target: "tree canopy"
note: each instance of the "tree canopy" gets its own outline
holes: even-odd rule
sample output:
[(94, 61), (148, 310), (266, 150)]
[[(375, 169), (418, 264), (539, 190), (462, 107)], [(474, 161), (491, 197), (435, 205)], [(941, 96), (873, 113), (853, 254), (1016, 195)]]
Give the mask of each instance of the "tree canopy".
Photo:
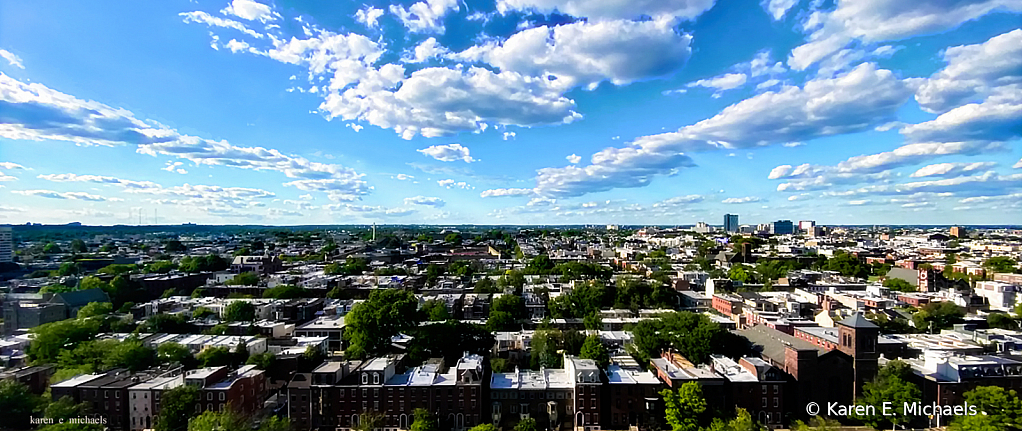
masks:
[(980, 386), (964, 394), (965, 402), (976, 407), (982, 414), (956, 416), (950, 426), (951, 431), (989, 431), (1015, 429), (1022, 429), (1022, 404), (1015, 390), (1009, 390), (996, 386)]
[(605, 368), (609, 363), (609, 354), (606, 348), (602, 343), (598, 335), (589, 335), (586, 339), (581, 349), (580, 356), (583, 359), (591, 359), (597, 362), (601, 368)]
[(198, 401), (199, 391), (195, 386), (189, 385), (182, 385), (163, 392), (161, 399), (160, 413), (156, 420), (155, 427), (155, 431), (182, 431), (188, 428), (188, 419), (193, 416), (195, 403)]
[(392, 289), (385, 290), (374, 290), (366, 301), (355, 306), (345, 317), (345, 331), (344, 336), (350, 345), (346, 351), (346, 356), (353, 358), (364, 358), (381, 353), (390, 343), (391, 337), (404, 330), (415, 327), (417, 323), (417, 309), (418, 302), (412, 293), (408, 291)]
[(672, 431), (700, 431), (701, 423), (705, 421), (704, 415), (708, 409), (699, 382), (686, 382), (675, 391), (666, 388), (660, 392), (665, 404), (665, 414), (667, 423), (671, 426)]
[(863, 395), (856, 401), (856, 405), (881, 406), (886, 402), (890, 402), (895, 415), (886, 415), (879, 408), (874, 415), (855, 416), (868, 425), (877, 429), (885, 429), (892, 424), (905, 425), (915, 418), (904, 411), (904, 406), (921, 400), (922, 394), (919, 388), (908, 380), (912, 374), (911, 367), (906, 363), (899, 360), (889, 362), (879, 370), (876, 378), (871, 382), (867, 382), (863, 388)]
[(240, 300), (231, 302), (224, 310), (223, 315), (225, 320), (229, 322), (243, 321), (246, 322), (255, 320), (255, 307), (251, 302)]
[(260, 279), (259, 275), (253, 272), (241, 272), (225, 282), (225, 285), (252, 286), (258, 286)]
[(721, 327), (704, 315), (684, 311), (664, 314), (658, 319), (640, 321), (633, 328), (634, 339), (633, 349), (637, 357), (646, 363), (652, 357), (658, 356), (664, 348), (672, 347), (695, 364), (708, 362), (710, 354), (721, 354), (731, 357), (738, 357), (747, 352), (747, 346), (745, 340)]
[(931, 331), (938, 332), (943, 329), (950, 329), (954, 324), (963, 322), (966, 313), (963, 308), (951, 302), (943, 301), (945, 302), (930, 302), (924, 306), (912, 316), (916, 328), (921, 331), (929, 332)]

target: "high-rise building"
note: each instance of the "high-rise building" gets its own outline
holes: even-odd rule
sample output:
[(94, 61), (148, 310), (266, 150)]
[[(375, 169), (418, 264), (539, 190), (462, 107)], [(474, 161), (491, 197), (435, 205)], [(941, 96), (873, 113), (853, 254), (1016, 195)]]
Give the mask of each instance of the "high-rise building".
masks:
[(808, 220), (804, 220), (799, 222), (798, 226), (798, 230), (805, 232), (809, 232), (813, 230), (813, 229), (816, 225), (815, 221)]
[(737, 232), (739, 227), (739, 216), (736, 214), (724, 214), (724, 228), (725, 232)]
[[(950, 228), (950, 236), (956, 238), (960, 238), (965, 236), (965, 229), (961, 227), (957, 226), (954, 226)], [(1, 245), (0, 245), (1, 248), (3, 246)]]
[(13, 248), (12, 227), (0, 227), (0, 262), (13, 262)]
[(789, 220), (780, 220), (774, 222), (770, 224), (770, 233), (775, 235), (794, 234), (794, 224)]

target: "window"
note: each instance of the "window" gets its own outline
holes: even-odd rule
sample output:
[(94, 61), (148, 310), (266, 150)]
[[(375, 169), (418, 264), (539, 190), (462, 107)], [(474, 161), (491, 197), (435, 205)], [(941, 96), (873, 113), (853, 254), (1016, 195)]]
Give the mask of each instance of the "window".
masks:
[(769, 389), (765, 385), (761, 387), (761, 393), (763, 394), (767, 394), (767, 390)]
[(226, 405), (222, 404), (219, 406), (219, 410), (220, 412), (224, 412), (225, 408), (225, 406)]
[(132, 397), (133, 400), (137, 398), (137, 394), (134, 394), (133, 392)]
[(211, 392), (207, 392), (207, 400), (212, 400), (213, 398), (213, 393)]
[(374, 398), (379, 398), (380, 396), (380, 389), (376, 388), (378, 389), (374, 389), (373, 394)]
[(774, 394), (778, 394), (780, 389), (780, 386), (775, 384), (774, 386), (773, 384), (773, 392)]
[(517, 413), (517, 405), (512, 404), (510, 409), (511, 411), (511, 413)]
[(220, 392), (219, 395), (219, 399), (220, 401), (224, 401), (226, 397), (224, 392)]
[(780, 398), (779, 397), (775, 397), (773, 398), (774, 402), (774, 408), (779, 407), (779, 402)]
[(362, 384), (368, 384), (368, 373), (363, 373), (362, 376)]
[(344, 388), (341, 388), (339, 392), (340, 397), (343, 398), (345, 397), (346, 391)]
[(109, 390), (105, 390), (104, 393), (104, 398), (109, 398)]
[(373, 376), (373, 384), (379, 384), (380, 382), (380, 377), (379, 373), (374, 373)]
[(768, 403), (767, 399), (768, 398), (764, 397), (762, 399), (762, 407), (767, 407)]
[(361, 397), (363, 398), (367, 398), (368, 396), (368, 390), (364, 388), (363, 388), (361, 392)]
[(208, 402), (206, 411), (212, 411), (213, 409), (213, 404)]
[(594, 398), (592, 399), (591, 400), (591, 405), (593, 409), (597, 408), (597, 400), (598, 399)]

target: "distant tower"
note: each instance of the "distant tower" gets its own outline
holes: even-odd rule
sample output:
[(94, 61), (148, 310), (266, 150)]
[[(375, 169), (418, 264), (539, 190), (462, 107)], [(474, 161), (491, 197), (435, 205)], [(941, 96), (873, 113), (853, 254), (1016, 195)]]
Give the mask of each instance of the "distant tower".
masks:
[(372, 241), (375, 242), (376, 240), (376, 223), (374, 222), (372, 226)]
[(724, 214), (724, 228), (725, 232), (731, 233), (739, 231), (739, 216), (735, 214)]
[(10, 227), (0, 227), (0, 262), (13, 262), (13, 229)]
[(878, 347), (879, 327), (864, 317), (860, 311), (837, 323), (839, 334), (839, 350), (853, 357), (854, 379), (854, 393), (856, 397), (861, 395), (864, 384), (871, 381), (877, 375), (879, 354)]

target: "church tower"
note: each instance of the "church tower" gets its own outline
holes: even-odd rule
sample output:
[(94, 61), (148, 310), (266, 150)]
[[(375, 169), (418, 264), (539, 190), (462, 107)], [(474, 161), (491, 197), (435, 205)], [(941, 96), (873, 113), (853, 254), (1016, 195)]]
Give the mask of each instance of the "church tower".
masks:
[(839, 331), (839, 350), (853, 357), (854, 375), (854, 388), (856, 397), (862, 394), (862, 389), (864, 384), (871, 381), (878, 373), (878, 347), (879, 327), (864, 317), (860, 311), (837, 323)]

